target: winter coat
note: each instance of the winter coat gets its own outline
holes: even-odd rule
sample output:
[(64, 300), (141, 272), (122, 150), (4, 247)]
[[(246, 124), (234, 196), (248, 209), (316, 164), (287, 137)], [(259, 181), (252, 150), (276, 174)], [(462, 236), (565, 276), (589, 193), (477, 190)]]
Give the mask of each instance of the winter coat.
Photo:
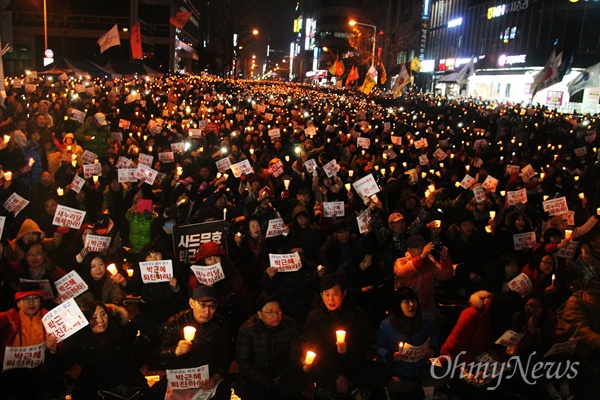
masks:
[[(16, 336), (19, 334), (21, 327), (21, 319), (19, 313), (19, 309), (15, 307), (3, 312), (0, 312), (0, 356), (3, 361), (4, 359), (4, 354), (7, 346), (12, 346)], [(42, 318), (49, 311), (42, 308), (41, 313)]]
[(149, 218), (145, 217), (147, 213), (135, 213), (128, 210), (126, 213), (126, 217), (130, 224), (129, 231), (129, 242), (133, 249), (141, 250), (151, 242), (152, 226), (153, 221), (157, 218), (157, 214), (153, 213), (150, 214)]
[(596, 310), (591, 310), (584, 305), (583, 296), (584, 290), (580, 290), (575, 292), (563, 306), (557, 312), (558, 318), (557, 335), (561, 341), (567, 340), (572, 338), (577, 341), (576, 353), (583, 355), (588, 355), (592, 352), (600, 350), (600, 312)]
[(23, 222), (16, 237), (13, 239), (8, 241), (8, 260), (13, 261), (23, 259), (25, 255), (24, 251), (21, 247), (19, 242), (22, 237), (29, 233), (33, 232), (38, 233), (46, 251), (50, 251), (56, 249), (60, 244), (63, 236), (64, 235), (56, 231), (52, 238), (47, 238), (36, 222), (31, 219), (27, 218)]
[[(100, 158), (105, 157), (105, 154), (108, 149), (108, 140), (110, 137), (109, 125), (98, 127), (94, 115), (86, 119), (83, 125), (80, 126), (74, 133), (75, 139), (84, 149), (96, 154)], [(94, 138), (89, 142), (85, 140), (85, 136), (90, 136)]]

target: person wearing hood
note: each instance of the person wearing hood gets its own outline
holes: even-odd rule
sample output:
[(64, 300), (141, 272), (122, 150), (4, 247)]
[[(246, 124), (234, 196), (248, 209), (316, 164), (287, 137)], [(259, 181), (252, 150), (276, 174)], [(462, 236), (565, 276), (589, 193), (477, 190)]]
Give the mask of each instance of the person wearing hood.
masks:
[(8, 261), (15, 261), (23, 259), (25, 254), (25, 250), (27, 246), (34, 242), (41, 242), (47, 251), (55, 250), (60, 244), (62, 240), (63, 234), (69, 231), (69, 228), (65, 227), (59, 227), (51, 238), (45, 236), (45, 235), (36, 222), (29, 218), (26, 218), (23, 222), (16, 237), (13, 239), (8, 241)]

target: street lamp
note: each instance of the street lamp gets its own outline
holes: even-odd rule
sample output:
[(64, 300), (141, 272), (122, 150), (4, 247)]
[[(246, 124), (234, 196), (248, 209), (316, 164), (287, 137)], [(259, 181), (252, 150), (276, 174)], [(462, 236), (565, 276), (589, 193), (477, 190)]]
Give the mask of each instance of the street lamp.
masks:
[(375, 25), (374, 25), (358, 22), (353, 19), (349, 21), (349, 25), (351, 26), (360, 25), (369, 27), (373, 29), (372, 46), (372, 66), (374, 66), (375, 55), (376, 45), (376, 41), (377, 29)]
[(238, 36), (241, 34), (246, 33), (250, 33), (254, 36), (258, 36), (259, 34), (259, 30), (255, 28), (251, 29), (253, 30), (247, 31), (243, 31), (238, 33), (234, 33), (233, 36), (233, 49), (234, 53), (233, 62), (233, 69), (234, 79), (237, 79), (237, 71), (238, 51), (240, 49), (242, 49), (242, 45), (238, 47)]

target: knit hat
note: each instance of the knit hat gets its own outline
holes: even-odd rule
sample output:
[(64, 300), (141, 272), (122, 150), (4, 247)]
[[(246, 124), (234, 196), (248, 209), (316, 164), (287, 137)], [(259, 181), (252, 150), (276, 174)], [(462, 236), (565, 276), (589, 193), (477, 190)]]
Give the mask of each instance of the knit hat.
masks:
[(200, 262), (200, 261), (212, 256), (222, 256), (226, 254), (222, 247), (218, 244), (214, 242), (210, 241), (202, 244), (199, 248), (196, 257), (196, 262)]

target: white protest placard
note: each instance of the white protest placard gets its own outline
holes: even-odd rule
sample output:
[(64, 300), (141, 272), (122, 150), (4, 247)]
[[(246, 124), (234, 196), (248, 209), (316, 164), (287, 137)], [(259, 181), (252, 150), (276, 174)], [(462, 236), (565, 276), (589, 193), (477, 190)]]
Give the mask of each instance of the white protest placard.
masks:
[(397, 155), (392, 149), (388, 149), (383, 152), (388, 159), (393, 159), (397, 157)]
[(200, 139), (202, 136), (202, 129), (198, 128), (189, 128), (188, 131), (189, 137), (197, 139)]
[(228, 169), (231, 167), (231, 162), (229, 158), (227, 157), (226, 157), (216, 161), (216, 165), (219, 172), (223, 173)]
[(86, 212), (81, 210), (68, 207), (62, 205), (58, 205), (55, 212), (52, 224), (59, 226), (65, 226), (74, 229), (79, 229), (85, 217)]
[(253, 171), (252, 167), (247, 159), (242, 161), (235, 164), (231, 164), (230, 167), (234, 176), (234, 177), (239, 178), (242, 174), (247, 175), (252, 173)]
[(527, 204), (527, 196), (526, 189), (524, 188), (516, 191), (507, 191), (506, 193), (507, 197), (507, 201), (509, 205), (515, 205), (521, 203), (525, 204), (526, 202)]
[(530, 181), (535, 175), (535, 171), (531, 165), (532, 164), (529, 164), (523, 168), (521, 172), (522, 179), (526, 182)]
[(265, 236), (268, 238), (277, 236), (282, 235), (287, 235), (287, 227), (282, 218), (277, 218), (275, 219), (269, 220), (268, 225), (267, 231)]
[(224, 279), (225, 277), (224, 272), (220, 263), (218, 263), (208, 266), (201, 266), (193, 265), (190, 267), (196, 278), (201, 284), (208, 285), (212, 285)]
[(364, 198), (369, 198), (380, 191), (380, 189), (377, 184), (372, 174), (370, 174), (353, 183), (352, 185), (361, 198), (366, 199)]
[(510, 165), (510, 164), (506, 166), (506, 169), (507, 173), (511, 174), (515, 173), (519, 173), (520, 169), (520, 166), (516, 165)]
[(578, 241), (570, 241), (567, 246), (561, 248), (557, 253), (557, 257), (570, 259), (574, 257), (576, 255), (579, 243)]
[(446, 151), (445, 153), (442, 149), (438, 148), (438, 150), (437, 148), (433, 154), (433, 156), (439, 161), (443, 161), (447, 156)]
[(371, 142), (369, 138), (362, 137), (358, 137), (357, 140), (357, 147), (360, 147), (365, 149), (369, 149), (370, 145)]
[(543, 210), (549, 213), (550, 216), (558, 215), (567, 213), (569, 211), (566, 199), (564, 196), (559, 198), (555, 199), (548, 200), (543, 202)]
[(424, 154), (419, 156), (419, 161), (420, 165), (427, 165), (429, 164), (429, 160), (426, 154)]
[(64, 300), (74, 298), (78, 296), (88, 290), (88, 286), (78, 273), (76, 271), (72, 271), (55, 281), (55, 287), (56, 287), (60, 297)]
[(513, 241), (515, 250), (527, 249), (528, 248), (533, 248), (536, 242), (536, 237), (535, 232), (525, 232), (527, 233), (513, 234)]
[(488, 175), (482, 185), (485, 189), (491, 192), (495, 192), (498, 183), (498, 179), (496, 179), (490, 175)]
[(402, 137), (400, 136), (392, 136), (390, 137), (392, 144), (399, 146), (402, 144)]
[(495, 343), (506, 347), (518, 345), (524, 336), (526, 334), (522, 333), (518, 333), (512, 330), (508, 329), (501, 337), (497, 339)]
[[(177, 369), (173, 370), (169, 369), (166, 370), (166, 374), (168, 382), (168, 388), (173, 391), (180, 390), (195, 389), (199, 389), (201, 382), (207, 381), (209, 378), (209, 367), (207, 364), (202, 366), (193, 368)], [(207, 397), (202, 396), (202, 399), (209, 399), (213, 396)], [(196, 399), (195, 395), (192, 399)]]
[(314, 126), (310, 126), (305, 129), (304, 130), (305, 135), (311, 137), (311, 138), (317, 134), (316, 129)]
[(153, 185), (155, 180), (156, 180), (158, 173), (159, 172), (146, 166), (142, 164), (139, 164), (136, 170), (136, 176), (139, 180), (140, 179), (144, 178), (144, 181), (146, 184)]
[(94, 251), (99, 252), (106, 254), (110, 246), (111, 240), (112, 238), (109, 236), (103, 236), (88, 234), (84, 244), (84, 248), (89, 248), (90, 251)]
[(328, 177), (332, 177), (336, 175), (339, 170), (339, 167), (335, 158), (329, 162), (323, 166), (323, 170), (327, 176)]
[(569, 340), (565, 342), (555, 343), (544, 355), (544, 357), (547, 357), (563, 353), (572, 353), (576, 350), (577, 340)]
[(123, 133), (119, 131), (115, 131), (117, 132), (110, 132), (110, 137), (120, 142), (124, 141), (123, 140)]
[(585, 146), (577, 148), (574, 149), (574, 151), (575, 155), (578, 157), (584, 156), (587, 154), (587, 150)]
[(155, 158), (153, 156), (141, 153), (140, 153), (138, 157), (138, 167), (140, 164), (148, 167), (152, 167), (153, 158)]
[(64, 340), (89, 324), (87, 320), (73, 299), (69, 299), (51, 310), (42, 318), (42, 321), (47, 333), (47, 336), (55, 338), (59, 342)]
[(430, 339), (429, 336), (425, 343), (419, 346), (414, 346), (407, 343), (403, 343), (403, 345), (399, 347), (399, 351), (402, 355), (402, 361), (413, 363), (417, 362), (424, 358), (428, 355), (430, 344)]
[(468, 174), (466, 174), (462, 181), (461, 180), (460, 186), (467, 190), (475, 183), (475, 179)]
[(44, 299), (51, 299), (55, 297), (49, 280), (47, 279), (36, 280), (20, 278), (19, 280), (21, 283), (25, 282), (34, 283), (38, 285), (43, 292), (44, 294)]
[(323, 202), (322, 205), (323, 205), (324, 217), (332, 217), (336, 216), (340, 217), (345, 216), (345, 212), (344, 203), (343, 201), (337, 201), (333, 202)]
[(3, 203), (3, 207), (10, 212), (14, 212), (15, 216), (26, 207), (29, 203), (29, 201), (25, 199), (16, 193), (14, 193)]
[(566, 221), (568, 226), (574, 226), (575, 224), (575, 219), (574, 221), (575, 216), (575, 212), (574, 211), (570, 211), (564, 214), (560, 214), (561, 217)]
[(119, 119), (118, 127), (126, 130), (130, 128), (131, 123), (129, 120)]
[(419, 140), (414, 141), (414, 145), (416, 149), (419, 149), (428, 147), (428, 144), (427, 139), (424, 138)]
[(360, 234), (366, 233), (370, 231), (371, 229), (372, 220), (371, 213), (369, 208), (368, 208), (362, 212), (358, 217), (357, 215), (357, 222)]
[(96, 159), (98, 159), (98, 155), (94, 153), (87, 150), (85, 150), (81, 158), (85, 164), (94, 164)]
[(18, 347), (6, 346), (3, 363), (3, 371), (18, 368), (35, 368), (43, 363), (45, 359), (45, 343), (41, 343), (33, 346)]
[(283, 254), (269, 254), (270, 266), (274, 267), (278, 272), (291, 272), (299, 270), (302, 266), (300, 257), (297, 251), (293, 253)]
[(79, 110), (73, 109), (71, 113), (70, 118), (75, 121), (83, 124), (85, 120), (86, 114), (85, 112)]
[(79, 175), (75, 175), (72, 182), (71, 183), (71, 191), (72, 189), (75, 193), (79, 193), (81, 190), (85, 182), (85, 179), (81, 178)]
[(173, 276), (173, 271), (172, 260), (157, 260), (151, 261), (139, 262), (141, 276), (143, 283), (149, 283), (168, 282)]
[(272, 139), (280, 139), (281, 137), (281, 133), (279, 128), (275, 128), (268, 130), (268, 136)]
[(330, 133), (333, 132), (334, 132), (335, 128), (333, 125), (329, 124), (326, 127), (326, 132)]
[(121, 156), (120, 156), (117, 161), (116, 165), (114, 165), (118, 168), (131, 168), (135, 166), (135, 164), (129, 159), (125, 157)]
[(389, 122), (384, 122), (383, 125), (383, 132), (390, 132), (391, 130), (391, 123)]
[(478, 186), (478, 187), (473, 188), (473, 194), (475, 198), (477, 203), (481, 203), (485, 201), (486, 199), (486, 194), (485, 190), (482, 186)]
[(185, 144), (182, 142), (178, 142), (176, 143), (172, 143), (170, 144), (171, 150), (172, 152), (177, 153), (184, 153), (185, 151)]
[(306, 168), (308, 173), (311, 174), (314, 172), (317, 167), (317, 163), (316, 163), (315, 159), (309, 159), (304, 162), (305, 169)]
[(123, 183), (132, 182), (136, 182), (138, 181), (137, 174), (137, 169), (135, 168), (122, 168), (117, 170), (118, 174), (118, 181)]
[(532, 292), (533, 288), (532, 284), (530, 280), (526, 274), (521, 273), (508, 283), (509, 289), (517, 293), (523, 297)]
[(164, 151), (166, 152), (162, 152), (158, 153), (158, 157), (160, 162), (163, 163), (173, 163), (174, 161), (174, 153), (169, 151)]
[(102, 171), (101, 168), (101, 164), (84, 164), (83, 167), (84, 178), (88, 179), (94, 176), (101, 176)]
[(484, 139), (476, 139), (474, 143), (473, 148), (476, 150), (485, 148), (487, 145), (487, 141)]
[(36, 91), (37, 85), (38, 84), (33, 84), (27, 83), (25, 86), (25, 90), (27, 93), (31, 93)]

